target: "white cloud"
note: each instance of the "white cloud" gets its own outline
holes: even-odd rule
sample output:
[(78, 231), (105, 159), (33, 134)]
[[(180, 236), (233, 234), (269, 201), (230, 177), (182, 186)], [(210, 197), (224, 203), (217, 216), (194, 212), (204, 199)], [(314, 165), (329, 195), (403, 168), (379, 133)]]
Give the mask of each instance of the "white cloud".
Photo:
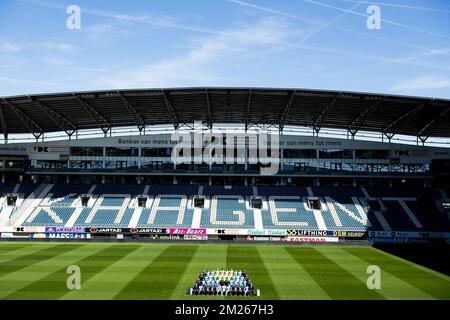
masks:
[(45, 81), (40, 80), (38, 81), (34, 80), (24, 79), (12, 77), (6, 77), (0, 76), (0, 84), (4, 83), (7, 84), (11, 83), (27, 85), (34, 87), (40, 87), (44, 88), (47, 86), (57, 86), (61, 84), (57, 82)]
[(197, 85), (214, 82), (215, 77), (214, 68), (226, 65), (226, 61), (232, 60), (242, 62), (242, 58), (248, 58), (258, 55), (263, 55), (270, 50), (278, 50), (282, 47), (285, 40), (294, 34), (281, 19), (268, 18), (252, 25), (244, 25), (224, 31), (212, 36), (197, 38), (191, 38), (190, 43), (192, 48), (186, 53), (176, 57), (163, 59), (155, 63), (144, 65), (133, 69), (116, 72), (95, 80), (93, 85), (97, 87), (127, 88), (134, 87), (161, 87), (168, 86)]
[(391, 87), (391, 91), (400, 91), (398, 92), (409, 91), (424, 90), (437, 89), (450, 88), (450, 78), (443, 77), (437, 76), (421, 76), (398, 83)]
[(118, 20), (129, 22), (136, 22), (140, 23), (153, 24), (159, 26), (173, 26), (176, 22), (176, 21), (173, 17), (167, 16), (161, 16), (145, 14), (146, 15), (140, 15), (122, 14), (114, 13), (116, 14), (111, 14), (107, 16), (113, 17)]
[(73, 65), (73, 61), (69, 60), (65, 58), (57, 57), (48, 57), (43, 60), (43, 62), (46, 64), (56, 66), (68, 66)]
[(443, 55), (450, 56), (450, 48), (443, 48), (441, 49), (432, 49), (428, 50), (421, 54), (423, 56), (428, 56)]
[(96, 24), (94, 25), (85, 27), (82, 29), (86, 34), (89, 40), (93, 41), (104, 40), (115, 34), (115, 27), (111, 25), (107, 24)]
[(70, 51), (74, 49), (75, 48), (71, 45), (67, 43), (63, 42), (52, 41), (48, 41), (43, 43), (44, 46), (51, 49), (54, 49), (62, 51)]
[[(150, 25), (158, 27), (170, 28), (203, 33), (216, 33), (212, 30), (201, 28), (193, 27), (186, 25), (180, 24), (172, 17), (164, 15), (152, 15), (148, 14), (142, 15), (125, 14), (121, 13), (102, 10), (93, 9), (83, 6), (82, 13), (100, 17), (112, 18), (123, 23), (138, 23)], [(24, 3), (66, 11), (66, 6), (45, 1), (33, 0), (16, 0)]]
[(85, 26), (80, 29), (80, 30), (85, 36), (87, 40), (91, 42), (94, 45), (99, 45), (112, 42), (116, 42), (121, 39), (135, 37), (134, 33), (127, 28), (120, 27), (110, 24), (93, 24), (95, 25)]
[(21, 57), (18, 57), (18, 55), (6, 54), (0, 54), (0, 68), (3, 68), (10, 69), (22, 66), (29, 61)]
[[(290, 13), (281, 11), (266, 7), (256, 5), (246, 2), (238, 0), (224, 0), (226, 1), (237, 4), (242, 6), (277, 15), (293, 19), (304, 22), (308, 24), (317, 25), (319, 29), (328, 27), (332, 29), (342, 31), (360, 36), (377, 40), (385, 41), (417, 49), (424, 50), (432, 55), (449, 55), (449, 52), (445, 50), (429, 48), (416, 44), (395, 39), (389, 37), (385, 37), (355, 30), (353, 29), (335, 25), (329, 25), (319, 20), (307, 19), (300, 16), (294, 15)], [(343, 13), (351, 13), (347, 10), (344, 10)], [(355, 2), (362, 3), (362, 1), (353, 1)]]
[(17, 44), (0, 39), (0, 52), (5, 53), (14, 53), (18, 52), (22, 50), (21, 46), (20, 46)]
[(217, 33), (213, 30), (203, 28), (193, 27), (183, 24), (179, 24), (175, 18), (165, 15), (153, 15), (149, 14), (141, 15), (126, 14), (93, 9), (84, 8), (82, 12), (96, 16), (112, 18), (123, 23), (138, 23), (150, 25), (158, 27), (178, 29), (180, 30), (197, 32), (204, 33)]
[(68, 43), (60, 41), (41, 41), (18, 43), (14, 43), (0, 38), (0, 53), (11, 54), (15, 54), (19, 52), (24, 53), (28, 52), (36, 47), (54, 50), (63, 52), (67, 52), (75, 50), (74, 46)]

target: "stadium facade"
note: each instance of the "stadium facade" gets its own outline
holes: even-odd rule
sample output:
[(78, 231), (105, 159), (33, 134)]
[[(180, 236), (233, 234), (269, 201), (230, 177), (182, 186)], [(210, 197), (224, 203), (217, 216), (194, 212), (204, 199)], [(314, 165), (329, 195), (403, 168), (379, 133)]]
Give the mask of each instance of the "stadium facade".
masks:
[[(171, 89), (123, 90), (17, 96), (0, 98), (0, 118), (4, 144), (0, 145), (1, 196), (0, 226), (3, 237), (85, 238), (90, 237), (134, 237), (195, 240), (220, 239), (308, 242), (334, 242), (351, 239), (382, 241), (429, 241), (446, 242), (450, 237), (449, 186), (450, 148), (425, 145), (430, 138), (450, 138), (450, 101), (439, 99), (297, 89), (235, 88), (178, 88)], [(135, 127), (137, 135), (112, 135), (112, 131), (121, 127)], [(338, 129), (346, 134), (345, 139), (320, 135), (328, 129)], [(416, 145), (393, 142), (397, 135), (416, 137)], [(369, 132), (381, 138), (379, 142), (359, 139), (360, 132)], [(32, 135), (32, 142), (17, 142), (10, 137), (25, 134)], [(308, 128), (309, 135), (287, 130), (288, 126)], [(87, 138), (81, 133), (97, 129), (103, 136)], [(46, 138), (57, 132), (63, 132), (67, 137), (63, 139)], [(166, 126), (164, 130), (152, 133), (155, 126)]]

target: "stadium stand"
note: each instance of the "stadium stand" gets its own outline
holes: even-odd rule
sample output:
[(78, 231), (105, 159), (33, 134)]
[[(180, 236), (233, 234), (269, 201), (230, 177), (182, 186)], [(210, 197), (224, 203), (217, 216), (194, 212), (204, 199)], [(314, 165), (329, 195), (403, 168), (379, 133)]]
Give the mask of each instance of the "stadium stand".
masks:
[[(0, 129), (3, 138), (0, 153), (0, 227), (39, 226), (149, 228), (186, 228), (274, 230), (288, 235), (287, 230), (316, 231), (423, 231), (441, 232), (440, 239), (447, 241), (450, 228), (450, 195), (449, 184), (450, 152), (447, 144), (436, 144), (427, 139), (450, 139), (450, 105), (447, 99), (411, 97), (311, 89), (229, 88), (169, 88), (59, 93), (2, 97), (0, 104), (3, 114)], [(201, 151), (209, 150), (213, 139), (204, 134), (220, 135), (223, 146), (236, 152), (223, 163), (206, 163), (213, 157), (188, 157), (189, 144), (196, 150), (196, 141), (201, 143)], [(181, 145), (186, 146), (186, 162), (175, 161), (172, 154)], [(192, 141), (183, 145), (173, 135), (182, 132), (193, 136)], [(274, 165), (275, 171), (268, 175), (263, 174), (269, 163)], [(244, 140), (233, 139), (238, 132)], [(271, 139), (266, 139), (264, 131), (270, 133)]]
[(303, 198), (292, 196), (274, 196), (268, 198), (269, 206), (268, 210), (264, 209), (262, 211), (263, 221), (263, 225), (267, 228), (275, 229), (280, 228), (293, 229), (291, 228), (302, 229), (318, 229), (317, 223), (313, 214), (313, 210), (308, 208), (306, 203)]
[[(23, 210), (22, 217), (15, 221), (23, 221), (22, 226), (69, 226), (92, 227), (173, 227), (269, 229), (344, 230), (361, 231), (374, 230), (421, 231), (445, 231), (450, 229), (450, 222), (447, 215), (440, 206), (439, 191), (434, 189), (407, 189), (397, 188), (387, 191), (381, 188), (335, 187), (314, 187), (310, 188), (277, 186), (237, 187), (230, 188), (221, 186), (203, 187), (189, 185), (159, 186), (147, 185), (112, 185), (58, 184), (45, 186), (41, 184), (33, 187), (48, 191), (42, 199), (33, 199), (34, 206), (27, 210)], [(4, 184), (1, 188), (3, 195), (15, 189), (22, 190), (21, 198), (25, 198), (27, 193), (31, 194), (33, 185), (17, 186), (13, 184)], [(13, 212), (17, 212), (21, 207), (3, 205), (0, 212), (1, 222), (6, 226)], [(249, 198), (255, 192), (262, 197), (262, 209), (251, 208)], [(205, 202), (204, 208), (194, 208), (193, 197), (199, 194), (202, 189)], [(138, 205), (136, 197), (145, 193), (149, 196), (144, 207)], [(80, 200), (81, 196), (87, 194), (92, 197), (85, 207)], [(259, 211), (262, 219), (261, 225), (257, 226), (255, 216)], [(8, 217), (3, 217), (2, 213), (7, 207), (15, 209), (8, 211)], [(197, 223), (194, 217), (196, 209), (199, 213)], [(311, 207), (315, 202), (318, 207)]]
[(187, 227), (187, 228), (191, 227), (193, 214), (193, 208), (187, 208), (187, 196), (167, 195), (161, 195), (155, 197), (152, 204), (152, 207), (143, 209), (138, 222), (137, 226), (142, 227)]
[[(254, 228), (254, 221), (253, 214), (250, 210), (246, 208), (245, 198), (243, 196), (234, 194), (236, 195), (215, 195), (211, 197), (210, 205), (210, 209), (202, 209), (202, 217), (201, 226), (209, 228), (223, 227), (244, 228)], [(226, 193), (226, 188), (219, 193)]]

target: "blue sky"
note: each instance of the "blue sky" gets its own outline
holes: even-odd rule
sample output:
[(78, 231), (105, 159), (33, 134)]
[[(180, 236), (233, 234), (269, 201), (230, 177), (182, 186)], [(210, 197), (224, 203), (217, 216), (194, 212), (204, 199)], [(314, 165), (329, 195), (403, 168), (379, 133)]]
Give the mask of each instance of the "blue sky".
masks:
[[(384, 0), (377, 2), (354, 0), (204, 0), (200, 1), (172, 0), (87, 1), (29, 0), (0, 0), (0, 96), (48, 92), (127, 88), (213, 86), (237, 86), (329, 89), (450, 98), (450, 0)], [(379, 5), (381, 12), (381, 30), (369, 30), (366, 25), (367, 9), (370, 4)], [(73, 4), (81, 8), (81, 29), (68, 30), (66, 8)]]

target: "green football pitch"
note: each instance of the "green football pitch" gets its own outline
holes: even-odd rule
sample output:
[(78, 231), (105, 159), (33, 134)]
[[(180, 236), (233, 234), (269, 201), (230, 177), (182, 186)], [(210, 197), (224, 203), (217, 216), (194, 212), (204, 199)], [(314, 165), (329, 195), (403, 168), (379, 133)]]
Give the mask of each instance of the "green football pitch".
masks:
[[(64, 243), (0, 242), (0, 299), (213, 299), (233, 299), (233, 297), (190, 296), (185, 293), (194, 284), (201, 270), (224, 269), (246, 269), (255, 287), (261, 289), (261, 296), (249, 299), (450, 299), (450, 277), (371, 247), (329, 246), (304, 246), (217, 244), (167, 243)], [(78, 265), (81, 271), (81, 288), (72, 290), (67, 289), (67, 268), (71, 265)], [(372, 290), (367, 289), (368, 265), (378, 265), (381, 271), (381, 288)]]

